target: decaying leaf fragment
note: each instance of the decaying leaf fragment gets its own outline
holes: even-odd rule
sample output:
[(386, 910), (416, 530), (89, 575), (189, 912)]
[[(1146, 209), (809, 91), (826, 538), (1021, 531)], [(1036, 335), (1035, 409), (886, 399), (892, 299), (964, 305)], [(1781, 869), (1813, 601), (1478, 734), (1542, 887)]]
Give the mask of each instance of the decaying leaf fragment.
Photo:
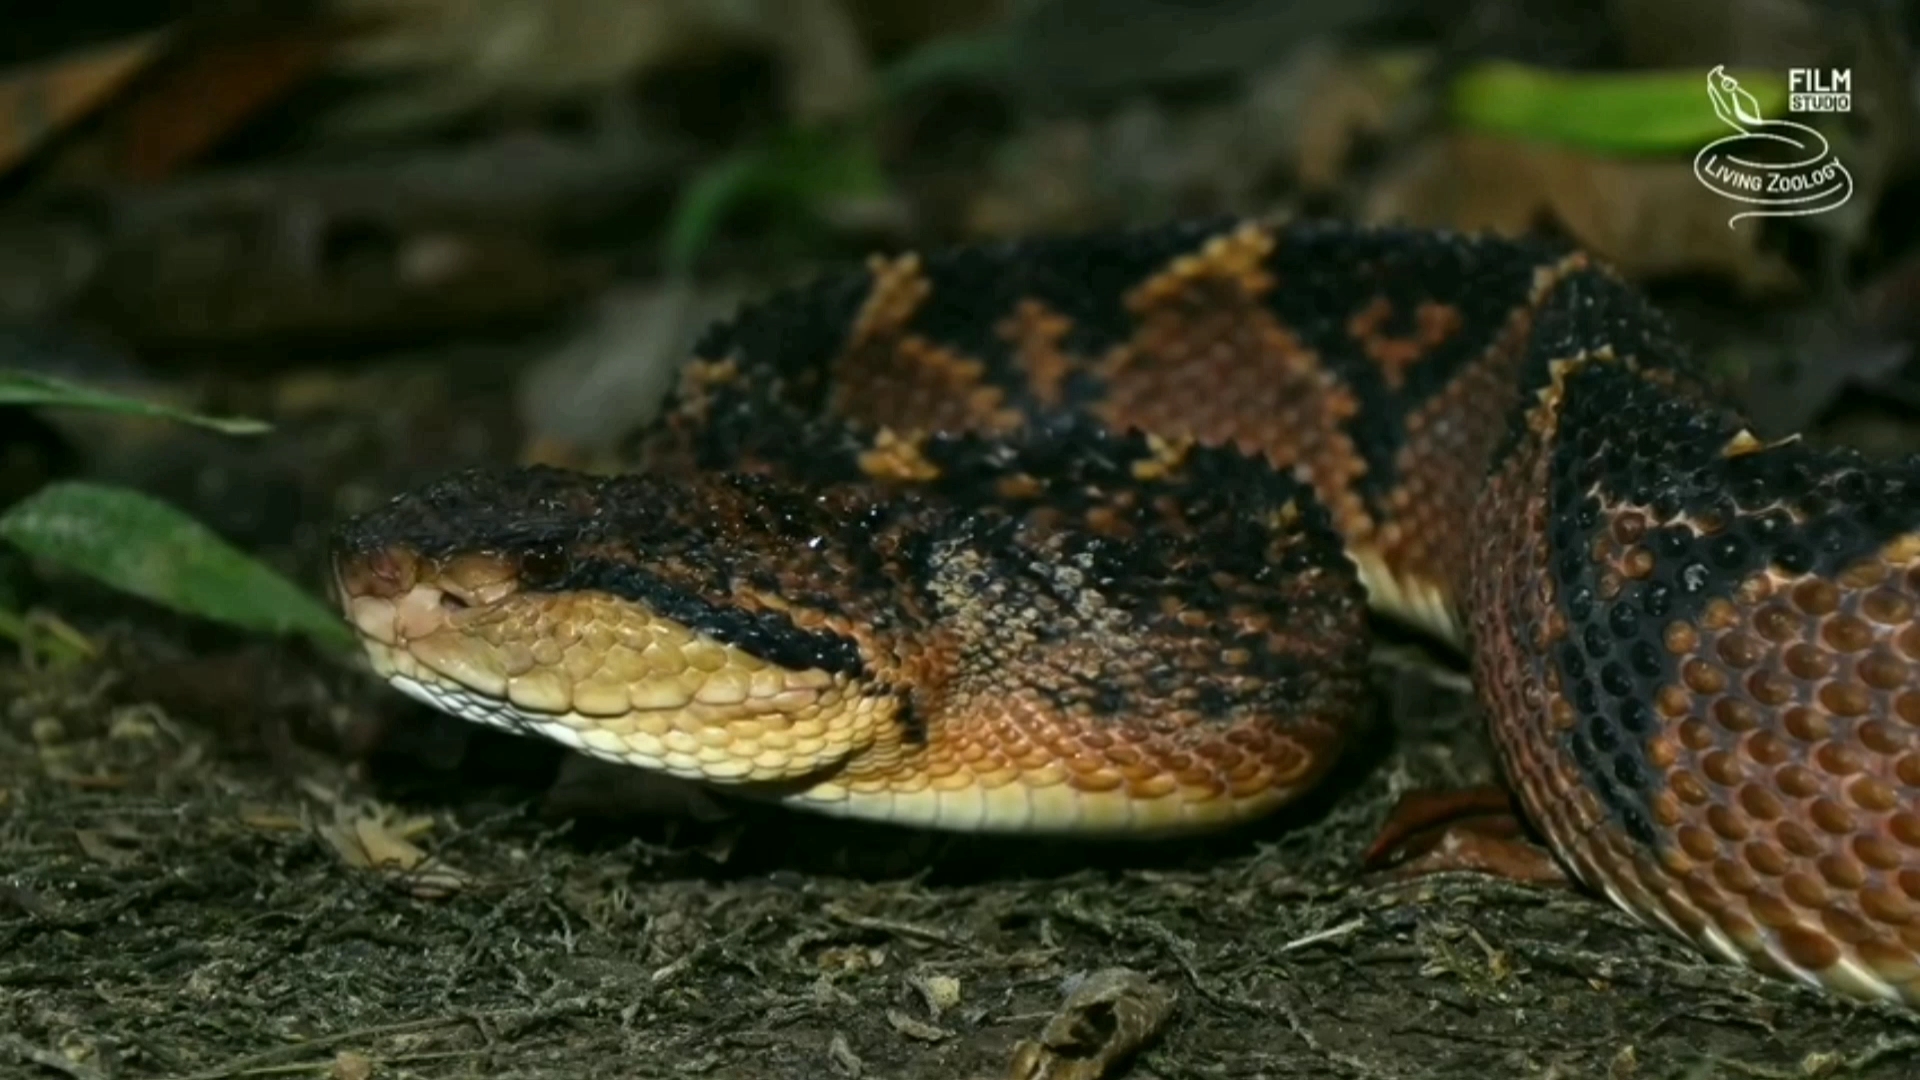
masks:
[(410, 895), (424, 899), (442, 899), (473, 884), (471, 876), (434, 858), (412, 842), (433, 826), (430, 818), (400, 819), (382, 807), (364, 807), (352, 809), (342, 807), (337, 822), (320, 825), (317, 831), (346, 866), (383, 873)]
[(1090, 974), (1072, 990), (1036, 1040), (1023, 1040), (1015, 1046), (1008, 1072), (1008, 1080), (1098, 1080), (1109, 1075), (1162, 1030), (1173, 1012), (1178, 995), (1130, 969), (1110, 968)]

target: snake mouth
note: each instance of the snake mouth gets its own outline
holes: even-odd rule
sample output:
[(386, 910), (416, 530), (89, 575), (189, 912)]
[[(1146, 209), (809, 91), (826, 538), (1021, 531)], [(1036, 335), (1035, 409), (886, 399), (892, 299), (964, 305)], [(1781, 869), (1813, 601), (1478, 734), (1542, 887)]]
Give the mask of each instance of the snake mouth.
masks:
[(334, 564), (334, 594), (353, 627), (364, 637), (389, 645), (427, 637), (455, 626), (463, 613), (495, 606), (520, 590), (517, 565), (506, 557), (486, 554), (461, 556), (442, 565), (403, 547), (391, 546), (360, 553), (337, 555)]
[[(435, 684), (447, 691), (508, 699), (513, 671), (476, 630), (520, 589), (512, 562), (498, 556), (465, 556), (443, 565), (398, 546), (335, 557), (334, 590), (338, 604), (360, 638), (377, 673), (391, 681), (402, 678)], [(539, 697), (532, 682), (523, 681), (520, 695), (526, 706), (557, 712), (570, 707), (570, 701)]]

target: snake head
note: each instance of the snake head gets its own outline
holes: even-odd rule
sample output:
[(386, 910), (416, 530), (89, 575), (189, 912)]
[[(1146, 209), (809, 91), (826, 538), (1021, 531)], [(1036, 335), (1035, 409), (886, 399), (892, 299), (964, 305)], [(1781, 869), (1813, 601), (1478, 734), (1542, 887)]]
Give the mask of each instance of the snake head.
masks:
[(446, 713), (518, 732), (540, 735), (602, 757), (699, 780), (782, 781), (830, 767), (869, 740), (890, 702), (871, 691), (861, 652), (848, 628), (900, 620), (870, 611), (798, 614), (809, 583), (855, 580), (875, 570), (835, 529), (847, 516), (834, 498), (784, 497), (763, 478), (737, 475), (595, 477), (539, 468), (465, 471), (411, 492), (345, 524), (333, 539), (333, 575), (338, 602), (361, 639), (373, 669), (398, 689)]

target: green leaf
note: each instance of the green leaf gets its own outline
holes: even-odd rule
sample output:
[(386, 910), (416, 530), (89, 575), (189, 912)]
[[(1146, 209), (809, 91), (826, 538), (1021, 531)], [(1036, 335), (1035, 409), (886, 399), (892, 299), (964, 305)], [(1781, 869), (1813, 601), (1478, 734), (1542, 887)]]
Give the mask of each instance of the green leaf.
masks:
[(1001, 32), (985, 32), (975, 35), (955, 35), (920, 47), (880, 73), (872, 100), (853, 117), (815, 127), (788, 126), (725, 157), (698, 173), (682, 192), (670, 215), (662, 258), (671, 274), (687, 275), (730, 212), (758, 199), (805, 215), (824, 199), (882, 193), (889, 185), (876, 134), (882, 108), (912, 93), (947, 81), (1003, 77), (1016, 59), (1013, 39)]
[(0, 368), (0, 405), (20, 405), (80, 408), (167, 419), (214, 430), (229, 435), (253, 435), (271, 430), (271, 426), (256, 419), (211, 417), (137, 399), (95, 390), (49, 376), (13, 369)]
[(702, 170), (683, 191), (670, 215), (663, 260), (671, 274), (686, 275), (716, 232), (726, 213), (741, 202), (760, 181), (766, 169), (767, 152), (761, 147), (751, 147), (733, 154)]
[[(1717, 116), (1707, 91), (1707, 71), (1611, 72), (1562, 72), (1499, 61), (1477, 65), (1464, 72), (1451, 87), (1450, 104), (1455, 119), (1466, 126), (1540, 142), (1558, 143), (1609, 153), (1691, 153), (1713, 138), (1733, 133)], [(1777, 74), (1741, 70), (1733, 73), (1767, 115), (1780, 115), (1787, 102), (1787, 86)]]
[(131, 489), (77, 482), (48, 485), (0, 515), (0, 536), (31, 556), (92, 577), (108, 585), (173, 609), (255, 631), (302, 634), (327, 647), (348, 649), (355, 639), (336, 612), (171, 506)]
[(886, 179), (872, 134), (843, 124), (813, 128), (791, 128), (737, 151), (701, 171), (684, 190), (670, 215), (663, 259), (671, 274), (688, 275), (730, 211), (755, 200), (764, 200), (802, 214), (828, 198), (871, 194), (885, 189)]

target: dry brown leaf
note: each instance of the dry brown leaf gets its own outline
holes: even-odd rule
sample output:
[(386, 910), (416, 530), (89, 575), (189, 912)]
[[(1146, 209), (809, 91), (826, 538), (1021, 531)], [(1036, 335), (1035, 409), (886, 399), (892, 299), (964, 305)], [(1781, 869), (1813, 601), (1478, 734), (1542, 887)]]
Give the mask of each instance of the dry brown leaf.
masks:
[(329, 1072), (330, 1080), (370, 1080), (374, 1075), (373, 1062), (365, 1056), (351, 1051), (341, 1051), (337, 1053)]
[(1689, 161), (1611, 159), (1574, 150), (1482, 134), (1460, 133), (1433, 140), (1415, 151), (1369, 193), (1363, 213), (1368, 220), (1520, 234), (1548, 221), (1632, 278), (1702, 272), (1726, 276), (1749, 294), (1790, 291), (1799, 279), (1783, 258), (1760, 249), (1761, 222), (1749, 219), (1729, 229), (1727, 202), (1698, 182)]
[(19, 163), (53, 135), (69, 127), (115, 95), (135, 75), (161, 54), (169, 38), (164, 32), (156, 32), (125, 39), (21, 68), (0, 79), (0, 172)]
[(772, 0), (655, 0), (642, 4), (618, 0), (340, 0), (341, 10), (381, 28), (340, 53), (336, 62), (351, 74), (403, 80), (395, 90), (363, 96), (335, 112), (323, 125), (337, 135), (388, 134), (442, 121), (481, 106), (607, 100), (640, 75), (671, 63), (686, 63), (744, 48), (768, 49), (779, 44), (779, 5)]
[(281, 18), (257, 22), (238, 20), (214, 33), (181, 36), (165, 58), (114, 103), (97, 129), (57, 154), (50, 175), (56, 183), (150, 183), (169, 178), (278, 101), (320, 68), (346, 30), (312, 18)]
[(123, 867), (137, 861), (144, 837), (124, 822), (110, 822), (98, 829), (74, 829), (74, 837), (83, 854), (90, 860), (112, 867)]
[(1312, 85), (1301, 104), (1295, 148), (1295, 177), (1302, 188), (1312, 193), (1333, 190), (1343, 177), (1354, 147), (1361, 140), (1384, 132), (1393, 108), (1405, 92), (1395, 87), (1381, 66), (1330, 60), (1312, 76)]
[(953, 1032), (914, 1018), (897, 1009), (888, 1009), (885, 1013), (886, 1019), (896, 1032), (906, 1037), (925, 1042), (937, 1042), (951, 1037)]
[(1123, 968), (1110, 968), (1090, 974), (1073, 989), (1037, 1039), (1017, 1043), (1007, 1072), (1008, 1080), (1099, 1080), (1112, 1074), (1164, 1028), (1172, 1014), (1178, 995), (1138, 972)]
[(385, 809), (371, 805), (344, 811), (335, 823), (319, 826), (318, 833), (350, 868), (380, 871), (413, 896), (425, 899), (442, 898), (470, 886), (474, 878), (432, 857), (411, 841), (432, 828), (431, 818), (394, 819)]

